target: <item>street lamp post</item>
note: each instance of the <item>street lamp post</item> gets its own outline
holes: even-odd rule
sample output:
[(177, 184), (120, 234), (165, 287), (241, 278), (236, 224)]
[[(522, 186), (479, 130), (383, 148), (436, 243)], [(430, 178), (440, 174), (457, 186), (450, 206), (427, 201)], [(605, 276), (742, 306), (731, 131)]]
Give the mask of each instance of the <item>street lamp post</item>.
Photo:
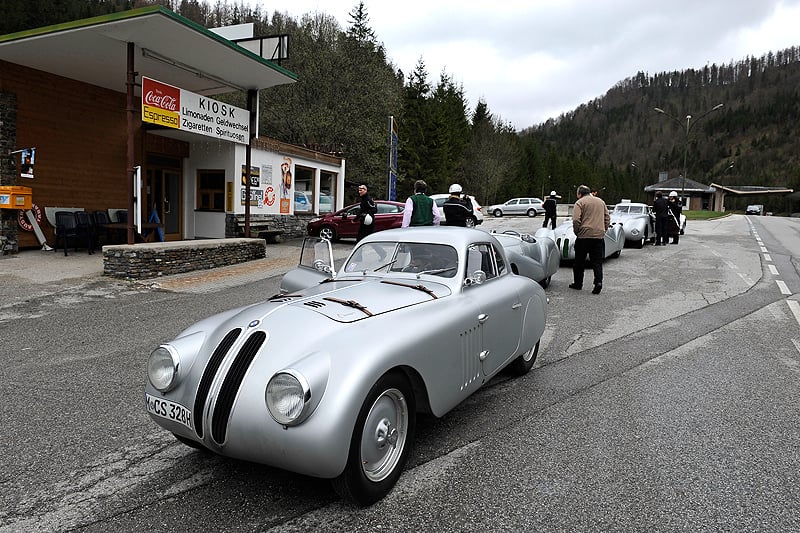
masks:
[(719, 103), (698, 117), (692, 123), (692, 115), (688, 114), (686, 116), (686, 123), (684, 123), (662, 109), (657, 107), (653, 110), (666, 116), (678, 124), (684, 131), (684, 147), (683, 170), (681, 178), (681, 202), (685, 201), (685, 186), (687, 175), (688, 148), (691, 130), (698, 122), (712, 112), (717, 110), (723, 107), (724, 103)]

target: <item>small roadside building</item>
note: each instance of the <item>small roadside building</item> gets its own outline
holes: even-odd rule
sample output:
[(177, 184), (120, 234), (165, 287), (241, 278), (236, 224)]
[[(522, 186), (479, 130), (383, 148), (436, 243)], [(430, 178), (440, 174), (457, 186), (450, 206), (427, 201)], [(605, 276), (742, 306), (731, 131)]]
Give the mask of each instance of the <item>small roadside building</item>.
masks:
[[(258, 91), (296, 81), (296, 75), (264, 57), (159, 5), (0, 36), (0, 189), (24, 187), (32, 191), (32, 210), (46, 240), (54, 240), (54, 229), (45, 214), (61, 208), (112, 213), (128, 211), (128, 245), (146, 222), (158, 224), (160, 238), (167, 241), (241, 236), (246, 228), (279, 227), (291, 236), (303, 235), (307, 220), (316, 214), (343, 206), (346, 162), (341, 158), (283, 143), (258, 134)], [(42, 245), (19, 209), (0, 209), (0, 234), (8, 252)], [(247, 94), (247, 109), (220, 102), (215, 96), (238, 91)]]

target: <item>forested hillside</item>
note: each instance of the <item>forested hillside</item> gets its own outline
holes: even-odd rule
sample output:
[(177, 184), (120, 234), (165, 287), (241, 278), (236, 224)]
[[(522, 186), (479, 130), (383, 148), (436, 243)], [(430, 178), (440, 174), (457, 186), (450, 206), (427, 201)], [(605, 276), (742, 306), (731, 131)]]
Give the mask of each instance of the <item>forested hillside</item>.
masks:
[[(388, 117), (394, 115), (399, 125), (400, 147), (397, 193), (400, 200), (410, 193), (415, 179), (426, 179), (432, 192), (445, 192), (450, 183), (459, 182), (484, 205), (516, 196), (541, 196), (555, 188), (565, 200), (574, 199), (574, 189), (582, 182), (601, 190), (609, 203), (625, 198), (644, 200), (643, 186), (657, 182), (660, 170), (675, 178), (682, 172), (686, 145), (687, 177), (700, 182), (736, 185), (777, 185), (800, 189), (800, 48), (793, 48), (703, 69), (656, 73), (640, 72), (616, 84), (605, 95), (559, 117), (518, 131), (490, 111), (490, 102), (480, 101), (470, 109), (463, 90), (446, 71), (431, 81), (422, 57), (413, 72), (404, 73), (391, 63), (391, 55), (371, 28), (365, 4), (355, 1), (346, 29), (322, 11), (295, 19), (284, 13), (268, 13), (245, 2), (182, 0), (4, 0), (0, 6), (0, 34), (9, 33), (158, 3), (207, 28), (253, 22), (256, 35), (289, 34), (289, 59), (281, 64), (299, 76), (299, 82), (261, 92), (260, 132), (266, 136), (346, 157), (348, 181), (367, 182), (378, 197), (386, 197)], [(784, 199), (758, 199), (775, 213), (795, 209)], [(224, 97), (237, 105), (244, 105), (244, 94)], [(349, 201), (357, 196), (354, 188), (347, 191)], [(692, 115), (688, 137), (686, 115)]]
[[(655, 182), (659, 171), (666, 170), (672, 178), (682, 173), (686, 133), (686, 115), (691, 115), (687, 159), (688, 177), (700, 182), (740, 185), (786, 186), (798, 190), (800, 183), (800, 48), (794, 47), (756, 58), (752, 57), (725, 65), (710, 65), (702, 69), (650, 74), (642, 72), (620, 82), (600, 98), (582, 105), (568, 114), (526, 130), (521, 134), (535, 145), (570, 154), (569, 158), (589, 161), (597, 171), (598, 185), (607, 188), (609, 198), (630, 197), (643, 186)], [(656, 112), (653, 108), (660, 108), (672, 117)], [(711, 111), (717, 104), (723, 104), (719, 110)]]

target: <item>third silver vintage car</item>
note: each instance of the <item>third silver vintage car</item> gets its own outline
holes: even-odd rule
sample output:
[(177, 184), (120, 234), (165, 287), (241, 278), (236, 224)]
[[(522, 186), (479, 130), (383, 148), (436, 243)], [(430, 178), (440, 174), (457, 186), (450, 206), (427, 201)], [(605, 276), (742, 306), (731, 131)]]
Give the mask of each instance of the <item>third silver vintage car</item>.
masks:
[[(574, 248), (576, 237), (573, 228), (573, 224), (572, 220), (567, 220), (558, 226), (555, 231), (556, 242), (559, 248), (561, 261), (572, 261), (575, 257), (575, 252)], [(605, 258), (612, 257), (619, 257), (625, 244), (625, 239), (622, 225), (612, 225), (606, 230), (604, 242)]]
[(643, 203), (622, 202), (616, 205), (610, 215), (612, 225), (619, 225), (623, 228), (626, 242), (640, 249), (646, 242), (655, 240), (655, 217), (650, 206)]
[(390, 491), (399, 478), (414, 441), (417, 412), (443, 416), (505, 368), (519, 375), (528, 372), (535, 362), (546, 321), (547, 298), (542, 287), (530, 278), (512, 273), (504, 248), (492, 234), (466, 227), (388, 229), (361, 240), (336, 272), (329, 240), (308, 237), (304, 243), (300, 265), (282, 278), (282, 292), (260, 303), (227, 311), (195, 324), (150, 353), (144, 405), (152, 420), (185, 444), (229, 457), (273, 466), (311, 476), (331, 479), (336, 491), (362, 505), (372, 504)]

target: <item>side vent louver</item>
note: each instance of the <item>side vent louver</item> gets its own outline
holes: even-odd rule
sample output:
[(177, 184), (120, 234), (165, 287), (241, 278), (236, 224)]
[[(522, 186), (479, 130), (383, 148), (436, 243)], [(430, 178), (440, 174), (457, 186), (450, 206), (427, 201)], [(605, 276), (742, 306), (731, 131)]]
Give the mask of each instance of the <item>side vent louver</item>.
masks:
[(205, 369), (199, 385), (194, 404), (193, 416), (196, 434), (201, 438), (203, 437), (203, 416), (204, 408), (211, 385), (222, 361), (241, 332), (240, 327), (229, 332), (222, 340), (213, 353)]
[(214, 441), (219, 444), (224, 444), (226, 437), (228, 422), (240, 385), (252, 361), (266, 339), (266, 333), (262, 331), (257, 331), (248, 338), (238, 353), (225, 378), (221, 387), (214, 410), (211, 425), (211, 434)]
[(317, 308), (321, 308), (326, 306), (327, 305), (323, 302), (317, 301), (307, 301), (309, 302), (304, 302), (304, 305), (311, 307)]

